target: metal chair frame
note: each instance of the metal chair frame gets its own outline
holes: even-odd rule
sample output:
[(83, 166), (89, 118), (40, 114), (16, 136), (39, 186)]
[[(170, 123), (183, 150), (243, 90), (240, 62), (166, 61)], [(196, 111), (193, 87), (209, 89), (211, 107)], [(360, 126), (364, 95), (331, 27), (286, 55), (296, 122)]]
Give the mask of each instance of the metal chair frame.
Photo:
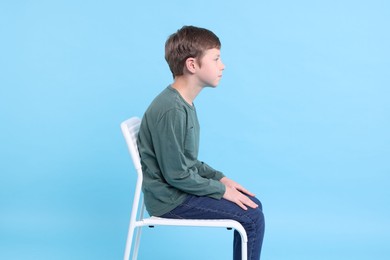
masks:
[(137, 139), (141, 121), (138, 117), (133, 117), (121, 123), (121, 129), (124, 137), (137, 174), (137, 179), (132, 208), (124, 256), (124, 260), (129, 260), (132, 246), (134, 233), (137, 228), (137, 232), (132, 253), (132, 258), (133, 260), (137, 259), (139, 250), (142, 227), (147, 226), (174, 226), (209, 227), (223, 227), (229, 229), (234, 229), (240, 233), (242, 245), (242, 260), (247, 260), (247, 235), (245, 230), (239, 222), (229, 219), (212, 220), (206, 219), (202, 220), (186, 219), (169, 219), (157, 217), (144, 217), (145, 208), (141, 189), (143, 177), (140, 159), (137, 144)]

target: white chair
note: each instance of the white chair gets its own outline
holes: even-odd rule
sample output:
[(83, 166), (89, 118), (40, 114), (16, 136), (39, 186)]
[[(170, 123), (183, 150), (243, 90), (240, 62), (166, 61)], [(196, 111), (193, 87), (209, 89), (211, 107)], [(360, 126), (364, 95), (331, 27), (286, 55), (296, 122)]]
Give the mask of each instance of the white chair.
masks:
[[(234, 220), (227, 219), (213, 220), (171, 219), (153, 217), (144, 218), (145, 207), (141, 193), (142, 180), (143, 178), (139, 154), (137, 144), (137, 138), (141, 121), (138, 117), (133, 117), (121, 123), (121, 129), (127, 144), (137, 175), (137, 180), (134, 197), (131, 214), (129, 227), (125, 251), (124, 260), (129, 260), (131, 251), (133, 237), (135, 229), (138, 228), (132, 254), (132, 260), (137, 259), (138, 252), (140, 241), (141, 230), (143, 226), (181, 226), (204, 227), (222, 227), (230, 229), (233, 228), (238, 231), (241, 236), (242, 246), (242, 260), (247, 260), (247, 238), (246, 231), (240, 223)], [(140, 210), (138, 215), (138, 209)]]

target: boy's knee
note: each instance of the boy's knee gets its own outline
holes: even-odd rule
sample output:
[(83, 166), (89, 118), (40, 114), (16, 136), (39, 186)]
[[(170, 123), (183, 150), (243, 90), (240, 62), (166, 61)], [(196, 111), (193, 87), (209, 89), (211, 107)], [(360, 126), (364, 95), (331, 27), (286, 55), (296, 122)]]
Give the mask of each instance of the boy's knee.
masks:
[(250, 197), (252, 201), (258, 205), (258, 208), (261, 212), (263, 209), (262, 204), (259, 199), (258, 199), (255, 197)]
[(252, 198), (252, 200), (259, 206), (253, 212), (253, 216), (256, 221), (258, 225), (263, 226), (265, 222), (263, 211), (262, 203), (255, 197)]
[(264, 230), (265, 224), (265, 220), (264, 215), (261, 209), (261, 204), (257, 204), (260, 206), (257, 208), (248, 210), (247, 212), (245, 221), (242, 223), (247, 231), (251, 230), (257, 233), (259, 232), (263, 232), (260, 230)]

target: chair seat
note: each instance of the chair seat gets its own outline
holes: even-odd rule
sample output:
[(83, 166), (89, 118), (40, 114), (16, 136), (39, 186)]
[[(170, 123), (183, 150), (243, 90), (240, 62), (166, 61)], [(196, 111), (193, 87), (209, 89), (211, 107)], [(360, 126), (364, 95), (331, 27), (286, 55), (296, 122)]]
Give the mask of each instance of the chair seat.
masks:
[[(211, 219), (171, 219), (158, 217), (154, 217), (145, 218), (141, 220), (137, 221), (136, 226), (151, 226), (155, 225), (168, 226), (182, 226), (205, 227), (216, 227), (233, 228), (240, 232), (246, 234), (245, 230), (240, 223), (234, 220), (228, 219), (219, 219), (215, 220)], [(246, 237), (244, 235), (244, 240)]]

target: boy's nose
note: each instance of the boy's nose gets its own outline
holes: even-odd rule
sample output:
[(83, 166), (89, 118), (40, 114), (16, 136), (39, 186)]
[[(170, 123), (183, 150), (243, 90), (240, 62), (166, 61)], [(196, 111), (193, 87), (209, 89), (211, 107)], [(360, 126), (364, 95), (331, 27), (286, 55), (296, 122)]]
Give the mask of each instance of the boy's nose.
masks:
[(221, 70), (224, 70), (225, 68), (224, 62), (223, 64), (221, 61)]

